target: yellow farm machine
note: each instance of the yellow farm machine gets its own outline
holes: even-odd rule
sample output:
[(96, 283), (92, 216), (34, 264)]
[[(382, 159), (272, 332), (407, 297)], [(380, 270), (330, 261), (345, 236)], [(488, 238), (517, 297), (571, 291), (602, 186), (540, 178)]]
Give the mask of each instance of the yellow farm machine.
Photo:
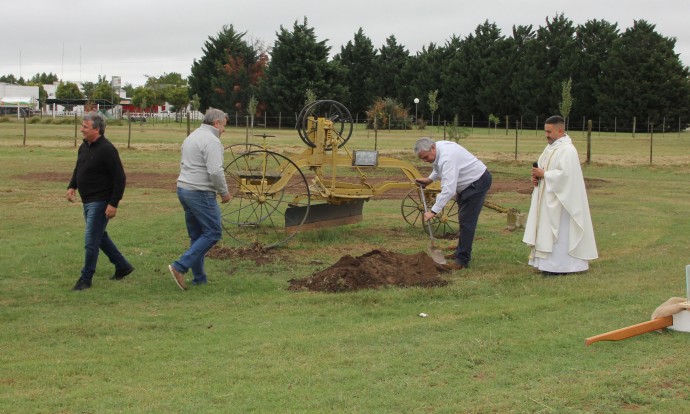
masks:
[[(226, 179), (233, 199), (222, 207), (223, 226), (228, 236), (245, 246), (264, 249), (281, 245), (301, 231), (331, 226), (355, 223), (362, 220), (363, 202), (391, 190), (409, 190), (402, 200), (401, 211), (404, 220), (411, 225), (420, 226), (424, 207), (415, 179), (422, 177), (420, 171), (409, 162), (382, 156), (375, 150), (350, 150), (345, 146), (352, 134), (354, 121), (346, 107), (333, 100), (320, 100), (306, 106), (297, 117), (296, 129), (306, 148), (301, 154), (291, 157), (269, 150), (266, 145), (237, 144), (226, 147), (226, 154), (233, 158), (225, 168)], [(438, 237), (458, 233), (458, 213), (455, 201), (451, 201), (431, 223), (434, 234)], [(368, 182), (369, 174), (380, 168), (399, 169), (404, 177), (400, 181)], [(427, 203), (432, 206), (441, 187), (436, 181), (423, 192)]]

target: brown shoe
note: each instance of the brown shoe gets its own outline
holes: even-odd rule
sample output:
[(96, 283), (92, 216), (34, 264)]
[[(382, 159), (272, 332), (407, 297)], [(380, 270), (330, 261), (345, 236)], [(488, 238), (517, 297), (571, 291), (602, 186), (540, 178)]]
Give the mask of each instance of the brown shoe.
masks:
[(185, 282), (184, 275), (179, 272), (171, 265), (168, 265), (171, 274), (177, 285), (181, 290), (186, 290), (187, 288)]
[(467, 267), (466, 266), (457, 262), (457, 258), (456, 260), (450, 261), (447, 264), (446, 262), (446, 267), (453, 270), (459, 270), (464, 269)]
[(451, 253), (449, 254), (445, 254), (444, 257), (446, 259), (454, 259), (456, 258), (455, 253)]

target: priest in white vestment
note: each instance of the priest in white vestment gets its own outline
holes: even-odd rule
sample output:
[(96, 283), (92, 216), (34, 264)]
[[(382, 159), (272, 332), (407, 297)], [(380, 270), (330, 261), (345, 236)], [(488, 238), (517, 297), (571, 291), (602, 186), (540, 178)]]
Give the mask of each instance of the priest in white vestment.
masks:
[(530, 208), (525, 228), (523, 242), (532, 247), (529, 257), (529, 264), (540, 270), (546, 275), (565, 274), (589, 270), (589, 260), (597, 259), (598, 255), (583, 176), (577, 152), (570, 137), (565, 133), (565, 122), (561, 116), (552, 116), (545, 121), (545, 133), (548, 144), (538, 160), (537, 166), (532, 168), (532, 181), (535, 186), (532, 195)]

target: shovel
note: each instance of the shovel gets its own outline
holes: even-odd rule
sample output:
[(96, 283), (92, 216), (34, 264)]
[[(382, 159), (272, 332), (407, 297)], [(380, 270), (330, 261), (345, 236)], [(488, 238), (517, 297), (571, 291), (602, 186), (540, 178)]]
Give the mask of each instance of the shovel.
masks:
[[(434, 243), (434, 239), (431, 227), (430, 221), (426, 221), (426, 226), (428, 229), (430, 238), (430, 242), (429, 246), (427, 250), (428, 255), (432, 258), (433, 261), (439, 264), (446, 264), (446, 260), (443, 253), (438, 249), (436, 247)], [(423, 202), (424, 208), (425, 214), (428, 210), (428, 209), (423, 187), (420, 183), (419, 188), (420, 196)], [(425, 220), (422, 217), (423, 225)]]

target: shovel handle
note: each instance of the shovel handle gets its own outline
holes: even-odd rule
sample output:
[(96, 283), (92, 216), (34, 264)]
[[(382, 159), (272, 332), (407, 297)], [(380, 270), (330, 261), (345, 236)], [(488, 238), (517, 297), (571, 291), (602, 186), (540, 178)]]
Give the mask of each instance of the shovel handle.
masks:
[[(418, 184), (419, 188), (420, 196), (422, 200), (424, 208), (425, 213), (428, 212), (428, 209), (426, 200), (424, 192), (424, 188), (422, 184), (420, 183)], [(432, 243), (433, 243), (433, 239), (434, 240), (430, 222), (427, 221), (427, 226), (430, 238)], [(423, 225), (424, 223), (424, 217), (422, 217)]]

